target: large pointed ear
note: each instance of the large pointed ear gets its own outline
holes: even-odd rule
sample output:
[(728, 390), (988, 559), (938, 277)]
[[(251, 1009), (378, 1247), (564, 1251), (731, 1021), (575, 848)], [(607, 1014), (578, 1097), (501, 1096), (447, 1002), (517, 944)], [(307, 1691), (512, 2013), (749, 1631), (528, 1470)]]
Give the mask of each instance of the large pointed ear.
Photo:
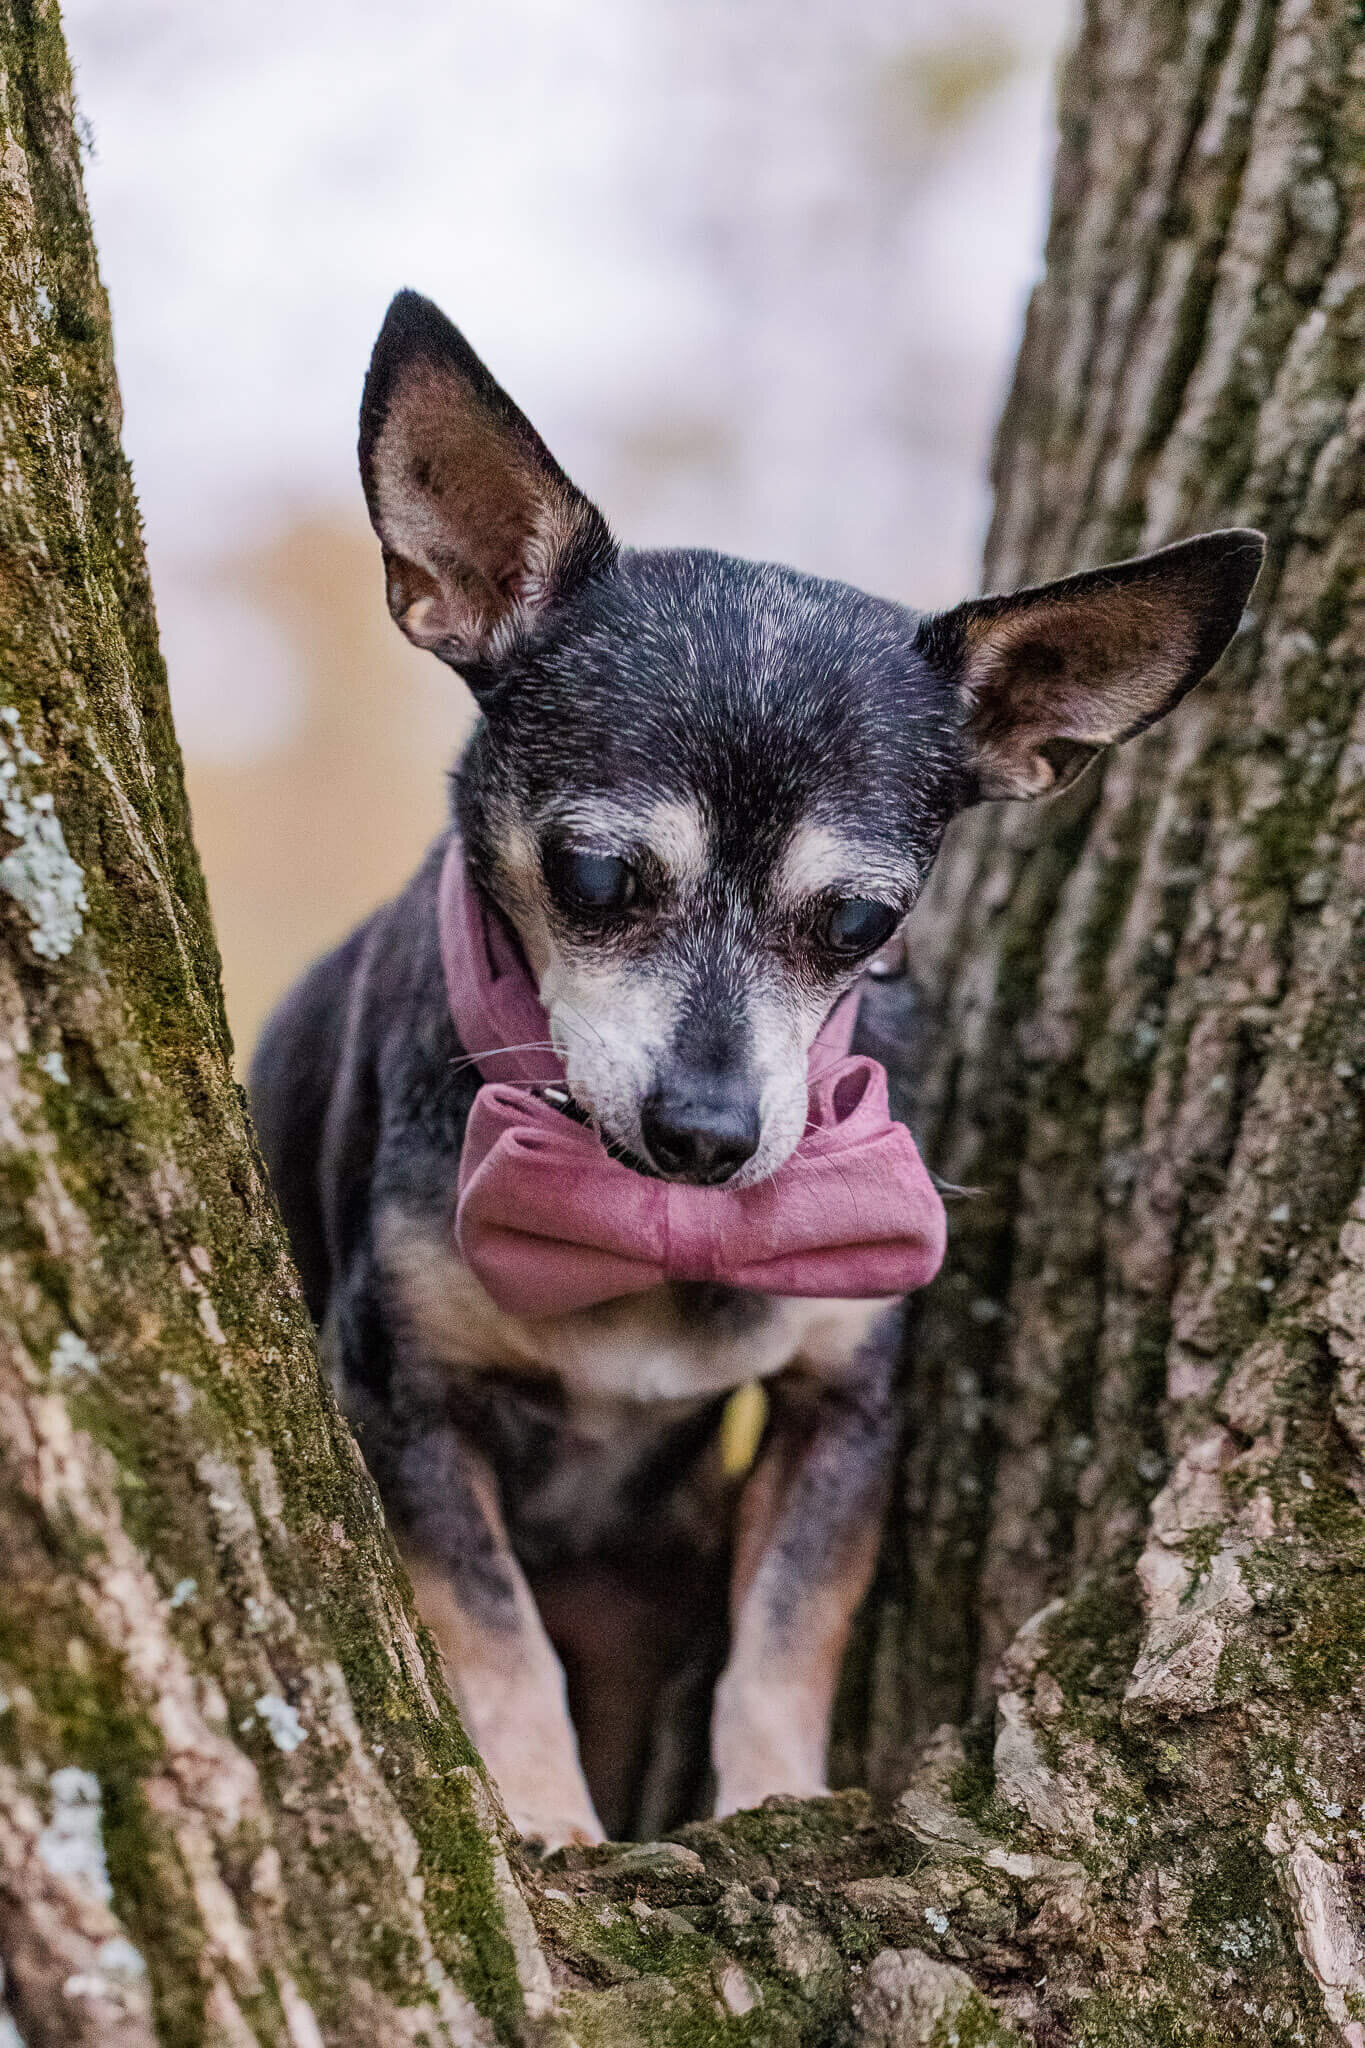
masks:
[(1233, 529), (1209, 534), (1130, 560), (1008, 595), (980, 597), (922, 622), (919, 651), (958, 686), (964, 709), (964, 731), (979, 798), (1032, 797), (1066, 785), (1103, 746), (1130, 738), (1163, 717), (1212, 666), (1233, 636), (1262, 562), (1265, 538), (1255, 530)]
[(373, 353), (360, 409), (359, 460), (371, 520), (382, 544), (390, 612), (409, 639), (461, 670), (490, 673), (513, 646), (533, 632), (539, 618), (583, 580), (610, 563), (617, 550), (603, 518), (559, 468), (536, 433), (439, 308), (417, 293), (405, 290), (393, 298)]

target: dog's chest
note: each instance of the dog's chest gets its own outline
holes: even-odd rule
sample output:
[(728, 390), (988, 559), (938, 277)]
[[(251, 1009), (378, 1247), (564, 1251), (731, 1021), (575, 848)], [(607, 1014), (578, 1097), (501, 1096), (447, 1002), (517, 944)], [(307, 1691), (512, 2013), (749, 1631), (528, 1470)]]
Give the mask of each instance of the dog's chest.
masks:
[(454, 1252), (450, 1236), (390, 1210), (376, 1238), (400, 1370), (420, 1389), (423, 1403), (441, 1399), (496, 1475), (512, 1545), (528, 1568), (684, 1528), (714, 1543), (729, 1512), (713, 1493), (720, 1469), (705, 1457), (725, 1394), (748, 1381), (768, 1379), (798, 1364), (816, 1376), (832, 1380), (851, 1369), (868, 1326), (885, 1303), (773, 1299), (715, 1287), (674, 1286), (560, 1317), (517, 1318), (500, 1311)]
[(749, 1381), (769, 1378), (799, 1363), (819, 1377), (837, 1378), (849, 1368), (882, 1302), (765, 1297), (717, 1287), (673, 1285), (564, 1315), (529, 1318), (512, 1316), (499, 1309), (454, 1252), (449, 1240), (390, 1215), (380, 1230), (380, 1256), (406, 1348), (415, 1345), (424, 1365), (444, 1365), (455, 1372), (541, 1373), (553, 1378), (570, 1402), (646, 1405), (706, 1401)]

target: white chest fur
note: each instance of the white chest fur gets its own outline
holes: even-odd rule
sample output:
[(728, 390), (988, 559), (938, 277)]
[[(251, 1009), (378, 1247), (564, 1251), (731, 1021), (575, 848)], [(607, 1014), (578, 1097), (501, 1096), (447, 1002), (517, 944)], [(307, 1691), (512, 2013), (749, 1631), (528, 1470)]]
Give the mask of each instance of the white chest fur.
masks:
[(799, 1363), (818, 1377), (836, 1379), (849, 1368), (870, 1326), (885, 1302), (742, 1296), (703, 1317), (689, 1313), (687, 1299), (668, 1287), (572, 1313), (538, 1318), (511, 1317), (496, 1306), (447, 1240), (390, 1211), (378, 1230), (380, 1261), (401, 1313), (401, 1325), (429, 1363), (464, 1368), (553, 1373), (572, 1399), (645, 1404), (705, 1399), (755, 1379), (769, 1378)]

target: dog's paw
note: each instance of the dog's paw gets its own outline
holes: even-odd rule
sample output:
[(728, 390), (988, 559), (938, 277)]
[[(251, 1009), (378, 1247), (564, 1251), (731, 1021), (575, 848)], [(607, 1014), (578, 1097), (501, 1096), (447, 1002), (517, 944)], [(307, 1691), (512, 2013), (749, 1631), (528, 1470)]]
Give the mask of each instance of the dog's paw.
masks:
[(801, 1799), (828, 1795), (825, 1768), (826, 1735), (823, 1715), (813, 1709), (806, 1689), (759, 1682), (733, 1670), (724, 1673), (716, 1689), (711, 1751), (716, 1783), (715, 1816), (720, 1818), (737, 1811), (758, 1808), (770, 1797)]
[(559, 1849), (570, 1846), (589, 1846), (603, 1842), (607, 1838), (594, 1816), (563, 1814), (555, 1815), (509, 1807), (509, 1818), (526, 1848), (540, 1857), (547, 1857)]
[[(538, 1760), (530, 1763), (526, 1749), (518, 1748), (511, 1756), (484, 1755), (495, 1777), (509, 1819), (523, 1841), (544, 1856), (569, 1845), (593, 1845), (606, 1839), (575, 1754), (561, 1756), (559, 1769), (546, 1768), (543, 1748), (532, 1745), (530, 1754)], [(573, 1740), (566, 1720), (564, 1727), (569, 1744)]]

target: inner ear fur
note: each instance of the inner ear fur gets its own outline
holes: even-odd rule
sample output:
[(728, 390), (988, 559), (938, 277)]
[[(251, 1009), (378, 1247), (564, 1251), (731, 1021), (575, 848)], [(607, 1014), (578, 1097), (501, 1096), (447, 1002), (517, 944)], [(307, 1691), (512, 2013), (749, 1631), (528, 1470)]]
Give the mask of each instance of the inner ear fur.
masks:
[(359, 460), (370, 518), (382, 545), (389, 610), (409, 640), (465, 672), (491, 670), (553, 604), (614, 559), (616, 548), (604, 519), (558, 466), (537, 434), (456, 329), (430, 300), (406, 290), (392, 300), (373, 353), (361, 404)]
[(964, 706), (964, 728), (979, 798), (1033, 797), (1066, 785), (1102, 747), (1131, 738), (1168, 713), (1211, 668), (1235, 633), (1264, 556), (1264, 536), (1251, 529), (1230, 529), (1204, 535), (1149, 554), (1008, 595), (982, 597), (925, 621), (920, 634), (921, 652), (956, 683)]

